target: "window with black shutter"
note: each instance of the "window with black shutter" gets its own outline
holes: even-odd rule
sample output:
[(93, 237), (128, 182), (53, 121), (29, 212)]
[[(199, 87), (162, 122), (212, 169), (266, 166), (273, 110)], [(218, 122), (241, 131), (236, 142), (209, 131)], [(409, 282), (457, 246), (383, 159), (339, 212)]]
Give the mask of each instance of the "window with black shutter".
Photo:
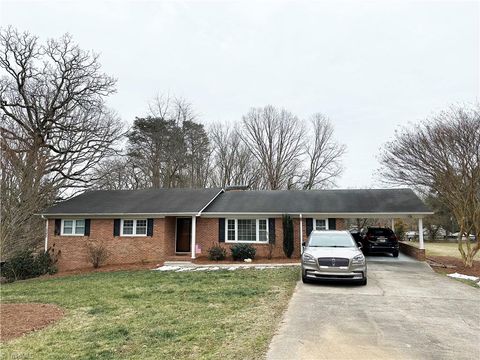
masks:
[(223, 218), (219, 218), (219, 232), (218, 234), (219, 242), (225, 242), (225, 219)]

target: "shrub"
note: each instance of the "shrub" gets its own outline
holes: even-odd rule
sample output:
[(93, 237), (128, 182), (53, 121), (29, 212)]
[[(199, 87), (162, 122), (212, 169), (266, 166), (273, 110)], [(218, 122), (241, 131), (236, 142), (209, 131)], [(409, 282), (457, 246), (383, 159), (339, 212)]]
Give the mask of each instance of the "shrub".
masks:
[(56, 265), (58, 254), (55, 254), (54, 248), (49, 248), (47, 251), (36, 254), (31, 250), (23, 250), (15, 252), (10, 259), (7, 260), (3, 265), (1, 269), (1, 276), (5, 277), (9, 282), (31, 278), (46, 274), (53, 274), (57, 272), (57, 268)]
[(218, 260), (223, 260), (225, 259), (227, 254), (226, 249), (220, 246), (216, 245), (214, 246), (212, 246), (208, 251), (208, 256), (209, 260), (220, 261)]
[(36, 270), (39, 275), (47, 274), (51, 275), (57, 273), (58, 269), (56, 265), (57, 260), (58, 256), (54, 252), (53, 248), (49, 248), (47, 252), (42, 252), (36, 256), (35, 262), (36, 266)]
[(97, 268), (104, 263), (107, 259), (109, 255), (108, 251), (107, 250), (102, 244), (94, 243), (90, 243), (87, 245), (88, 249), (88, 259), (92, 264), (94, 268)]
[(232, 254), (233, 260), (237, 260), (242, 261), (249, 258), (253, 260), (255, 257), (256, 251), (254, 247), (252, 245), (248, 244), (236, 244), (230, 247), (230, 249)]
[(401, 241), (405, 240), (405, 236), (406, 230), (405, 231), (406, 226), (404, 222), (401, 220), (396, 220), (394, 226), (395, 224), (395, 229), (394, 233), (395, 233), (399, 241)]
[(294, 249), (293, 223), (292, 218), (288, 215), (284, 215), (283, 218), (283, 249), (285, 254), (289, 259), (292, 256)]

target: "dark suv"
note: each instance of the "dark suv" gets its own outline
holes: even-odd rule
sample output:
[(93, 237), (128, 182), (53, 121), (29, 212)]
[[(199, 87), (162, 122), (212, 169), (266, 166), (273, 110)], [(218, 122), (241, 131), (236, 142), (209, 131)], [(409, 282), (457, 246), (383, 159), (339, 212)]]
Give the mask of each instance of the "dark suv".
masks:
[(374, 227), (369, 227), (363, 231), (361, 235), (362, 249), (365, 254), (376, 253), (391, 253), (394, 257), (398, 257), (399, 251), (398, 239), (395, 234), (390, 228)]

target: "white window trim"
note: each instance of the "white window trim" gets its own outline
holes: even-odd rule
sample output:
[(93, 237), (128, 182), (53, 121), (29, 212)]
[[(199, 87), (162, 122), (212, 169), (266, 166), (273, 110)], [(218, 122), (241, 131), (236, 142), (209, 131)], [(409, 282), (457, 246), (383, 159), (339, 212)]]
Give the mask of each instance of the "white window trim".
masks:
[[(148, 219), (141, 218), (137, 219), (129, 218), (124, 218), (126, 219), (121, 219), (120, 230), (120, 236), (125, 237), (146, 237), (148, 232)], [(136, 230), (137, 226), (136, 225), (138, 220), (145, 220), (146, 222), (146, 230), (145, 234), (136, 234)], [(125, 234), (123, 233), (124, 225), (124, 221), (126, 220), (132, 220), (133, 222), (133, 234)]]
[[(268, 218), (227, 218), (229, 219), (225, 219), (225, 243), (240, 243), (261, 244), (268, 244), (269, 242), (269, 223)], [(245, 240), (239, 241), (238, 238), (238, 221), (239, 219), (244, 220), (256, 220), (256, 239), (259, 239), (259, 221), (261, 220), (265, 220), (266, 222), (266, 241), (243, 241)], [(235, 224), (235, 240), (229, 240), (228, 237), (228, 222), (230, 221), (233, 220)]]
[[(329, 230), (329, 225), (328, 218), (314, 218), (313, 221), (313, 229), (316, 230), (317, 230), (316, 225), (317, 220), (321, 220), (325, 221), (325, 229), (322, 231)], [(317, 231), (321, 231), (323, 230), (319, 230)]]
[[(60, 235), (63, 236), (85, 236), (85, 228), (86, 222), (85, 224), (85, 219), (61, 219), (61, 231)], [(83, 220), (84, 222), (84, 232), (81, 234), (76, 234), (76, 222), (80, 220)], [(64, 233), (64, 221), (72, 221), (72, 233)]]

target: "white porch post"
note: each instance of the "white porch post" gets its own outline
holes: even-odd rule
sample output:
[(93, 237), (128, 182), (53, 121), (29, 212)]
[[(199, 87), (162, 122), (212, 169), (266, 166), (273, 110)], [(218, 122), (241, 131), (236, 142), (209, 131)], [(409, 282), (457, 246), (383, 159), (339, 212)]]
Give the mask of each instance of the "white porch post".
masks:
[(196, 258), (196, 216), (192, 216), (191, 239), (191, 258), (194, 259)]
[(299, 228), (300, 234), (299, 238), (300, 240), (300, 254), (303, 254), (303, 229), (302, 218), (302, 214), (299, 214), (299, 221), (300, 225)]
[(424, 245), (423, 230), (423, 218), (419, 218), (418, 220), (418, 224), (419, 242), (419, 248), (421, 249), (425, 249)]
[(394, 233), (395, 231), (395, 219), (392, 218), (391, 221), (391, 228)]
[(46, 221), (45, 230), (45, 244), (44, 248), (45, 247), (44, 251), (47, 252), (48, 248), (48, 218), (46, 218), (45, 221)]

